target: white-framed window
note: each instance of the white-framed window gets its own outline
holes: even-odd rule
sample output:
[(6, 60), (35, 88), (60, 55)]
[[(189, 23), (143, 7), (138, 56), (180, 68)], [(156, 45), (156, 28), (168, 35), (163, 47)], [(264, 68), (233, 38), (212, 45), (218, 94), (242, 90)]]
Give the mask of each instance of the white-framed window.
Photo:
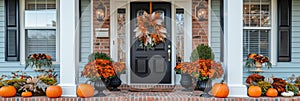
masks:
[(24, 46), (25, 52), (25, 59), (29, 54), (38, 53), (42, 53), (49, 54), (53, 59), (53, 61), (57, 61), (58, 63), (59, 43), (59, 37), (57, 29), (57, 23), (58, 19), (57, 14), (58, 16), (57, 7), (57, 1), (55, 0), (25, 0), (24, 3), (24, 22), (24, 27), (25, 47)]
[(251, 53), (257, 53), (261, 54), (265, 56), (271, 57), (271, 51), (272, 43), (271, 45), (272, 34), (272, 13), (272, 1), (270, 0), (244, 0), (243, 7), (243, 55), (244, 59), (246, 59), (248, 54)]

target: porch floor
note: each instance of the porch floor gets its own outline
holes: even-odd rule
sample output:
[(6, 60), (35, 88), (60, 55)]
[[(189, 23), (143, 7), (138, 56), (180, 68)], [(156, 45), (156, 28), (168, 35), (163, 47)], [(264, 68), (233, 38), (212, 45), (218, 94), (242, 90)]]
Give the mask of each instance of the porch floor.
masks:
[(187, 92), (183, 91), (163, 92), (132, 92), (126, 91), (122, 91), (114, 92), (106, 91), (103, 92), (107, 95), (104, 97), (100, 97), (84, 98), (72, 97), (52, 98), (48, 98), (43, 96), (41, 97), (36, 97), (24, 98), (20, 97), (4, 98), (0, 98), (0, 101), (300, 101), (300, 97), (296, 96), (297, 97), (274, 97), (276, 98), (264, 97), (255, 98), (249, 97), (242, 97), (222, 98), (215, 98), (213, 97), (209, 98), (205, 98), (198, 96), (202, 93), (199, 91)]

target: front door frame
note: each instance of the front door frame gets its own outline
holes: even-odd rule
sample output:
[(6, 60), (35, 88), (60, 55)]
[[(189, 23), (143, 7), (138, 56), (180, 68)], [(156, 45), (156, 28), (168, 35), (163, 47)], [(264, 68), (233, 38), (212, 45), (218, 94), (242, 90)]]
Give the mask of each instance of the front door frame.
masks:
[[(172, 57), (171, 66), (172, 68), (176, 66), (176, 44), (174, 44), (176, 40), (175, 25), (174, 21), (176, 12), (176, 8), (184, 8), (185, 20), (186, 23), (184, 25), (185, 32), (184, 41), (184, 61), (190, 61), (190, 55), (192, 51), (192, 0), (162, 0), (164, 1), (158, 0), (111, 0), (110, 3), (110, 47), (110, 56), (111, 56), (113, 60), (117, 60), (117, 49), (118, 51), (117, 44), (117, 9), (120, 8), (125, 8), (126, 10), (126, 40), (130, 41), (130, 22), (129, 24), (130, 18), (130, 2), (151, 2), (149, 1), (156, 2), (170, 2), (171, 4), (171, 17), (173, 20), (171, 26), (171, 38), (172, 44), (171, 51), (172, 49), (171, 59)], [(127, 84), (130, 85), (175, 85), (175, 71), (171, 71), (171, 84), (135, 84), (131, 83), (130, 78), (130, 68), (128, 68), (127, 69)], [(128, 48), (129, 47), (131, 46), (129, 42), (127, 42), (127, 48), (126, 67), (130, 67), (130, 48)]]

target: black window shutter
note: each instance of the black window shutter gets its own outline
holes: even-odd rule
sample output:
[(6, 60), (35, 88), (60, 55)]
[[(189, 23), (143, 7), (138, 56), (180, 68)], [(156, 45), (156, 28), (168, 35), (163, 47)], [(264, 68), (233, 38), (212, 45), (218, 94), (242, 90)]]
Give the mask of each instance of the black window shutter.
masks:
[(278, 0), (278, 62), (290, 62), (291, 60), (291, 0)]
[(6, 10), (5, 8), (6, 16), (6, 52), (5, 56), (6, 56), (5, 60), (8, 61), (19, 61), (19, 27), (19, 17), (18, 19), (19, 13), (19, 0), (5, 0)]

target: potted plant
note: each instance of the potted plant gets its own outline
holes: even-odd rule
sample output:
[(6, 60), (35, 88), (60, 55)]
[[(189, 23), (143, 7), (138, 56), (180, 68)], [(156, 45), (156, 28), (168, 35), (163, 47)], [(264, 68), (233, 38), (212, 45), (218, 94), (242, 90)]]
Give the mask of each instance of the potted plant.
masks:
[(113, 62), (113, 64), (112, 64), (116, 72), (117, 76), (119, 76), (121, 81), (124, 83), (128, 82), (127, 81), (126, 67), (126, 63), (124, 62)]
[(176, 71), (181, 73), (181, 78), (180, 82), (181, 86), (185, 88), (184, 91), (191, 91), (192, 89), (193, 82), (192, 79), (193, 74), (195, 74), (194, 68), (193, 70), (190, 62), (181, 62), (179, 66), (178, 64), (175, 68), (175, 72)]
[(46, 54), (30, 54), (27, 58), (25, 62), (25, 69), (27, 69), (29, 67), (35, 67), (34, 70), (34, 71), (38, 72), (42, 72), (45, 70), (41, 67), (46, 67), (51, 68), (52, 66), (52, 59), (50, 55)]
[(118, 76), (119, 74), (121, 78), (121, 75), (126, 73), (125, 68), (126, 70), (126, 64), (123, 62), (115, 62), (113, 63), (112, 64), (112, 65), (115, 71), (116, 75), (110, 79), (110, 86), (113, 87), (111, 91), (121, 91), (116, 87), (119, 87), (122, 83), (122, 82)]
[(104, 96), (104, 95), (102, 91), (106, 88), (108, 87), (109, 83), (109, 79), (114, 78), (112, 77), (116, 76), (114, 69), (110, 60), (99, 59), (95, 59), (95, 60), (88, 63), (84, 68), (81, 74), (82, 74), (83, 77), (90, 78), (87, 82), (91, 82), (92, 84), (90, 85), (94, 85), (95, 89), (99, 92), (94, 96)]
[(248, 55), (247, 58), (247, 59), (245, 64), (248, 69), (251, 68), (255, 67), (257, 69), (251, 71), (258, 72), (262, 72), (264, 71), (260, 69), (264, 66), (262, 65), (265, 64), (265, 65), (268, 69), (273, 67), (272, 66), (272, 65), (268, 58), (269, 57), (264, 56), (260, 54), (256, 54), (252, 53)]
[(180, 84), (181, 77), (182, 71), (181, 72), (182, 66), (181, 62), (177, 62), (175, 68), (174, 69), (176, 74), (175, 78), (175, 82), (176, 84)]
[(208, 60), (200, 59), (199, 60), (192, 62), (192, 66), (193, 66), (195, 71), (197, 71), (196, 77), (198, 81), (197, 82), (197, 89), (201, 90), (199, 91), (204, 91), (204, 93), (200, 96), (205, 97), (210, 97), (212, 96), (207, 93), (212, 89), (212, 80), (217, 78), (221, 78), (224, 72), (224, 71), (220, 62), (216, 62), (212, 60)]
[(29, 75), (25, 72), (20, 71), (12, 72), (11, 75), (2, 75), (2, 80), (0, 84), (0, 87), (3, 86), (3, 83), (13, 86), (17, 89), (17, 96), (27, 96), (31, 95), (36, 96), (45, 96), (47, 87), (58, 84), (56, 79), (57, 75), (54, 71), (54, 69), (50, 69), (44, 72), (44, 73), (37, 76), (31, 76)]
[(198, 45), (192, 52), (191, 56), (193, 71), (194, 69), (196, 76), (194, 77), (198, 80), (197, 83), (196, 90), (198, 90), (205, 91), (203, 92), (205, 93), (200, 96), (207, 97), (208, 97), (212, 96), (207, 93), (208, 92), (211, 90), (212, 86), (212, 79), (220, 78), (223, 75), (224, 71), (220, 62), (215, 62), (214, 59), (214, 54), (212, 48), (207, 45), (201, 44), (202, 45)]

